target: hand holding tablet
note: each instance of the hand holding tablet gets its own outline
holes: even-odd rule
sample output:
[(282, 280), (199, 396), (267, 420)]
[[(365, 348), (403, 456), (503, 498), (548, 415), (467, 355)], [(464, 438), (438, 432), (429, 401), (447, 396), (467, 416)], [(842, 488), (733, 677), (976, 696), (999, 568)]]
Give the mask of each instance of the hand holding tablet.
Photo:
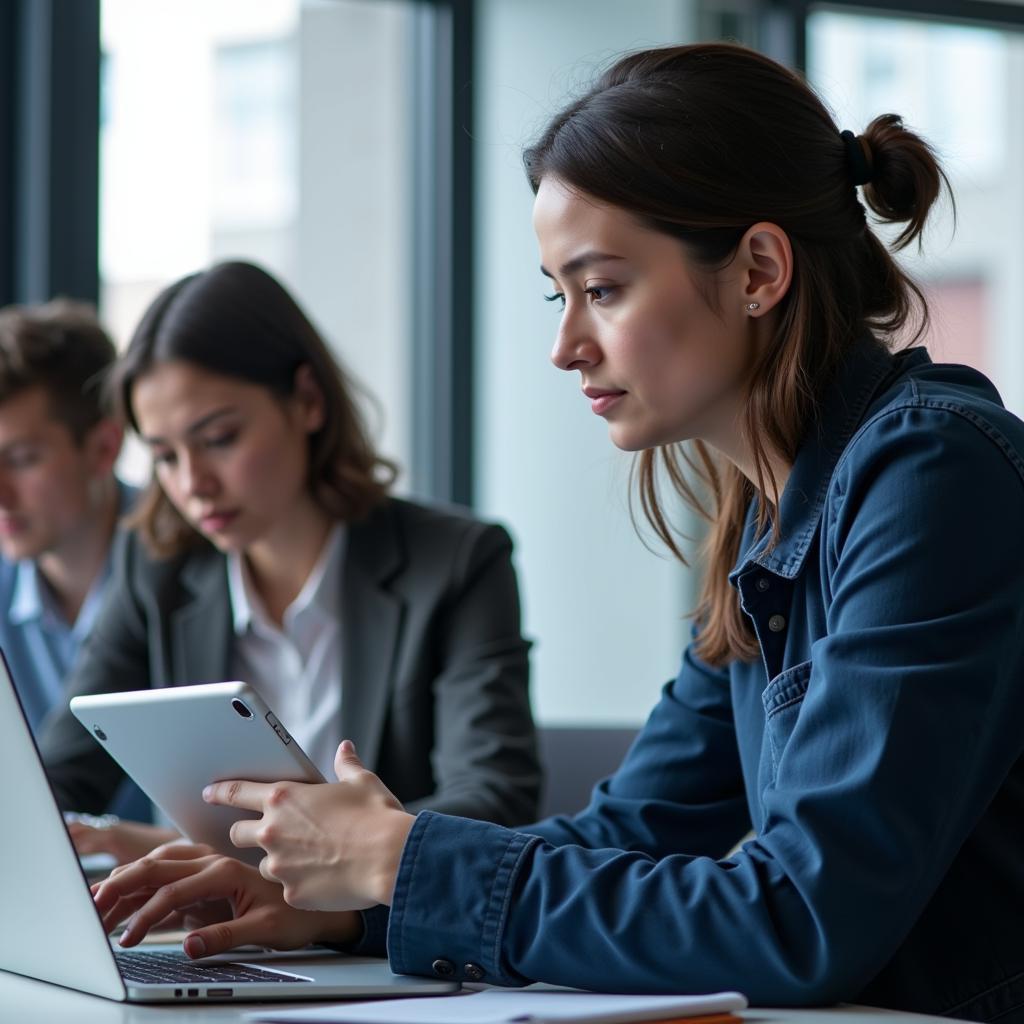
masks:
[(208, 784), (232, 778), (261, 782), (324, 782), (323, 776), (256, 692), (241, 681), (74, 697), (70, 705), (72, 712), (177, 828), (194, 842), (207, 844), (218, 851), (257, 864), (261, 851), (241, 850), (232, 845), (228, 834), (233, 822), (254, 816), (241, 809), (207, 804), (201, 794)]

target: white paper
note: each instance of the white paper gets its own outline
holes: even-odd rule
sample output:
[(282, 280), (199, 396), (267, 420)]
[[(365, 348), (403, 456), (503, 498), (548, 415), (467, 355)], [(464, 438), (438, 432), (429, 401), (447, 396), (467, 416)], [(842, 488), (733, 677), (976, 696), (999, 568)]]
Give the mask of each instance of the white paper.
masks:
[(246, 1016), (251, 1020), (284, 1024), (462, 1024), (509, 1024), (513, 1022), (544, 1024), (578, 1021), (590, 1024), (626, 1024), (630, 1022), (669, 1020), (673, 1018), (743, 1010), (747, 1004), (745, 997), (735, 992), (693, 996), (639, 996), (596, 994), (571, 990), (534, 989), (491, 989), (468, 995), (407, 998), (365, 1003), (353, 1002), (291, 1010), (264, 1010)]

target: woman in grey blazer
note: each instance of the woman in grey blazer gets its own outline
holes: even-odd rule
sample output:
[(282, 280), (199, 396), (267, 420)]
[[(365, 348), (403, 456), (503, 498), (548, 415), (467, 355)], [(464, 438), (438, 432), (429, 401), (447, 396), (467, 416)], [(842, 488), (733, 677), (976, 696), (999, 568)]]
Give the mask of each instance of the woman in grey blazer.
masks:
[[(224, 263), (171, 285), (150, 306), (113, 375), (111, 393), (154, 457), (153, 479), (115, 549), (114, 576), (103, 612), (73, 671), (70, 696), (243, 677), (257, 687), (328, 778), (336, 746), (346, 736), (410, 810), (428, 808), (512, 825), (535, 816), (540, 778), (528, 693), (528, 644), (521, 636), (517, 586), (507, 532), (454, 509), (432, 508), (388, 496), (395, 468), (376, 454), (366, 434), (347, 379), (304, 314), (277, 281), (249, 263)], [(69, 811), (102, 810), (121, 777), (121, 770), (64, 707), (45, 727), (41, 748), (58, 800)], [(82, 852), (104, 849), (127, 861), (167, 838), (163, 831), (122, 823), (108, 829), (72, 829)]]

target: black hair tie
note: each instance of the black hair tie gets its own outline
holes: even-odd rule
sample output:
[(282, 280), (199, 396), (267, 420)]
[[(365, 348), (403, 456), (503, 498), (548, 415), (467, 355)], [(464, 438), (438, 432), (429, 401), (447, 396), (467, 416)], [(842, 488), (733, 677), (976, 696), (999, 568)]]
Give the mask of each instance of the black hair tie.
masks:
[(850, 172), (852, 183), (856, 186), (867, 184), (872, 180), (872, 168), (867, 149), (862, 139), (851, 131), (845, 130), (840, 133), (846, 150), (846, 157)]

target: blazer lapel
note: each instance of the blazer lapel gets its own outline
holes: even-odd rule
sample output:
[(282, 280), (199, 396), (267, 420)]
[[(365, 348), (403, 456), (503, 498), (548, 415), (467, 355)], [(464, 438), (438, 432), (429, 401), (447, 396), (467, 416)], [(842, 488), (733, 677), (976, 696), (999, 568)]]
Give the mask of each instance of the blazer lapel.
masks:
[(393, 504), (387, 502), (380, 506), (364, 521), (350, 525), (342, 573), (342, 736), (353, 741), (364, 764), (373, 771), (377, 766), (384, 723), (393, 688), (404, 610), (404, 601), (384, 586), (402, 566), (405, 558)]
[(170, 685), (228, 680), (233, 626), (224, 559), (217, 551), (203, 551), (189, 558), (183, 566), (180, 579), (185, 593), (184, 603), (171, 615), (172, 678), (166, 681)]

